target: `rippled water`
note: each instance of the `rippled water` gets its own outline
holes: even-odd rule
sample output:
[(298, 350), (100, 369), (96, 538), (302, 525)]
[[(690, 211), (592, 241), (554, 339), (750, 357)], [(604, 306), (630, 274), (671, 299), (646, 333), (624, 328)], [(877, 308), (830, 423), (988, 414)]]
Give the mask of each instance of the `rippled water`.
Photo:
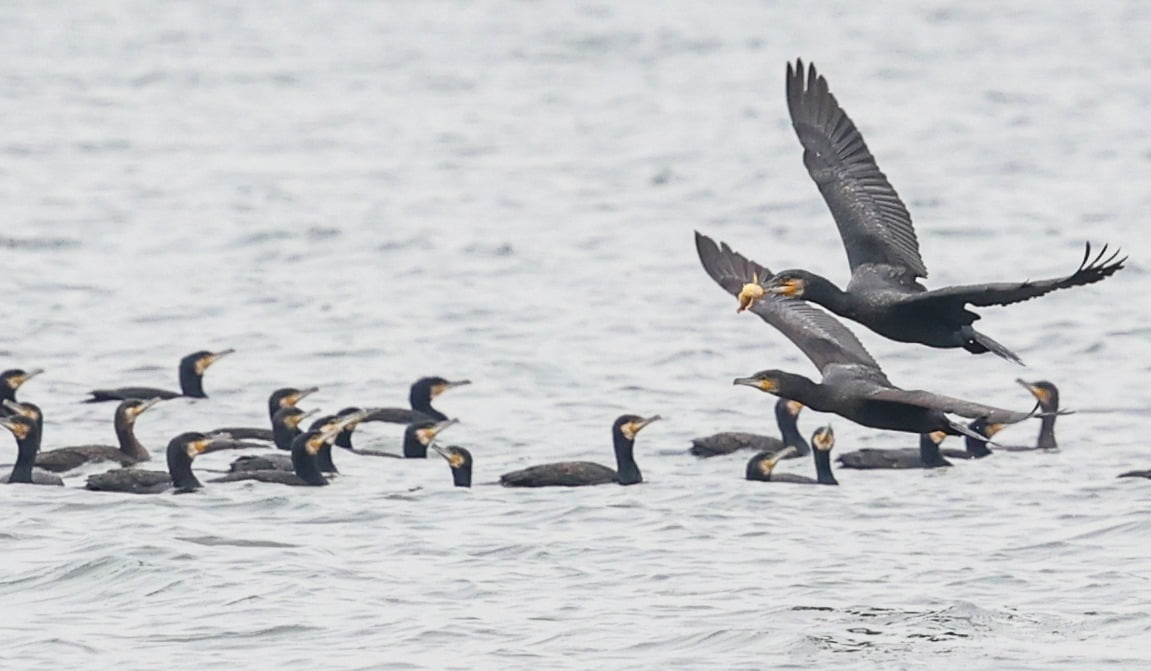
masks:
[[(424, 373), (474, 379), (474, 386), (443, 396), (441, 408), (464, 421), (447, 441), (473, 450), (479, 483), (518, 466), (571, 457), (610, 462), (608, 425), (621, 412), (664, 414), (636, 446), (646, 485), (564, 491), (454, 490), (441, 460), (393, 462), (336, 455), (343, 474), (332, 487), (212, 486), (193, 496), (124, 497), (69, 488), (3, 487), (3, 669), (88, 667), (133, 669), (266, 668), (1149, 668), (1151, 483), (1113, 477), (1151, 462), (1146, 442), (1151, 344), (1147, 296), (1151, 7), (1139, 2), (1049, 3), (1029, 9), (955, 2), (786, 6), (774, 4), (538, 2), (300, 3), (262, 10), (247, 3), (15, 3), (1, 19), (0, 249), (7, 281), (3, 365), (49, 369), (20, 392), (47, 412), (46, 447), (111, 439), (111, 406), (77, 404), (88, 388), (112, 384), (175, 384), (175, 360), (195, 348), (238, 348), (207, 374), (208, 400), (167, 402), (139, 420), (138, 434), (157, 454), (177, 431), (262, 421), (265, 396), (278, 385), (321, 385), (312, 405), (403, 404), (408, 383)], [(1108, 282), (1006, 309), (984, 309), (983, 329), (1024, 356), (1026, 371), (996, 359), (890, 343), (854, 327), (894, 381), (1019, 408), (1030, 405), (1013, 378), (1053, 379), (1076, 414), (1059, 420), (1060, 453), (1003, 455), (940, 472), (839, 472), (840, 488), (776, 487), (742, 480), (745, 456), (699, 462), (683, 453), (690, 437), (722, 429), (771, 430), (770, 399), (729, 381), (767, 366), (813, 372), (786, 340), (735, 306), (697, 267), (690, 232), (697, 227), (770, 266), (802, 265), (844, 281), (847, 267), (833, 224), (804, 170), (783, 102), (783, 64), (799, 55), (819, 65), (915, 217), (932, 284), (1049, 276), (1072, 270), (1085, 239), (1123, 244), (1133, 261)], [(842, 450), (914, 444), (914, 436), (885, 434), (805, 411), (802, 431), (831, 420)], [(369, 425), (357, 433), (359, 446), (395, 448), (399, 429)], [(1000, 434), (1010, 444), (1033, 437), (1032, 423)], [(200, 470), (223, 468), (226, 453), (197, 461)]]

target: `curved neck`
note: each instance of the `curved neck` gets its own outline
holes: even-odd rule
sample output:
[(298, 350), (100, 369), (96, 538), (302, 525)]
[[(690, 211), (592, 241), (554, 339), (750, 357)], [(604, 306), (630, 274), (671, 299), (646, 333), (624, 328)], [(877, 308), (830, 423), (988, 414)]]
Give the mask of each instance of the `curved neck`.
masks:
[(18, 456), (9, 479), (9, 483), (32, 483), (33, 468), (40, 445), (40, 439), (37, 429), (32, 429), (25, 438), (17, 441), (18, 449)]
[(941, 454), (939, 444), (932, 440), (929, 434), (921, 434), (919, 448), (921, 461), (924, 466), (929, 468), (941, 466), (947, 466), (951, 464)]
[(970, 436), (966, 436), (966, 451), (971, 458), (981, 458), (991, 455), (992, 451), (987, 446), (987, 440), (978, 440)]
[(202, 485), (195, 476), (192, 470), (192, 461), (184, 450), (184, 446), (182, 444), (168, 450), (167, 457), (168, 470), (174, 486), (177, 490), (186, 491), (202, 488)]
[(403, 447), (403, 456), (406, 458), (426, 458), (427, 454), (427, 446), (420, 442), (416, 435), (414, 430), (405, 432)]
[(785, 378), (781, 379), (781, 387), (776, 393), (779, 397), (797, 401), (810, 408), (821, 411), (829, 410), (823, 402), (824, 396), (821, 385), (801, 375), (787, 374)]
[[(17, 390), (10, 387), (5, 381), (0, 381), (0, 401), (9, 400), (16, 401), (15, 396)], [(8, 415), (12, 412), (2, 405), (0, 405), (0, 414)]]
[(183, 367), (182, 365), (179, 371), (179, 379), (182, 395), (195, 398), (207, 398), (202, 385), (202, 376), (196, 373), (194, 366)]
[(118, 416), (115, 425), (115, 430), (118, 441), (120, 451), (130, 458), (136, 461), (141, 461), (150, 460), (150, 455), (138, 440), (134, 433), (134, 422), (123, 421)]
[(1036, 446), (1041, 449), (1055, 449), (1058, 447), (1054, 432), (1055, 422), (1057, 417), (1054, 415), (1049, 415), (1041, 417), (1041, 425)]
[(293, 427), (289, 426), (285, 423), (273, 423), (273, 437), (275, 446), (279, 449), (291, 452), (293, 440), (302, 433), (298, 427)]
[(320, 486), (328, 484), (326, 479), (319, 469), (317, 457), (309, 454), (306, 449), (306, 441), (300, 441), (300, 444), (292, 447), (292, 460), (294, 473), (309, 485)]
[(351, 439), (355, 427), (349, 427), (342, 430), (337, 436), (335, 440), (335, 445), (342, 448), (352, 450), (354, 449)]
[(430, 390), (421, 388), (419, 389), (412, 389), (409, 396), (410, 405), (412, 409), (426, 415), (436, 421), (443, 421), (449, 418), (444, 414), (432, 407), (431, 400)]
[(781, 434), (784, 446), (795, 448), (798, 455), (806, 455), (811, 451), (807, 442), (798, 430), (797, 423), (797, 416), (790, 413), (786, 408), (786, 403), (779, 403), (776, 410), (777, 421)]
[(470, 487), (472, 480), (472, 465), (469, 463), (458, 468), (452, 469), (454, 486), (459, 487)]
[(319, 470), (324, 473), (339, 473), (332, 459), (332, 444), (325, 443), (316, 455), (316, 460)]
[(616, 430), (613, 434), (614, 448), (617, 465), (618, 480), (620, 485), (630, 485), (642, 482), (642, 474), (634, 459), (633, 449), (634, 441), (628, 439)]
[(809, 275), (804, 288), (802, 299), (821, 305), (839, 316), (850, 317), (854, 313), (849, 295), (828, 280), (818, 275)]
[(839, 485), (832, 471), (830, 455), (830, 450), (815, 449), (813, 452), (817, 475), (817, 481), (819, 484), (834, 485)]

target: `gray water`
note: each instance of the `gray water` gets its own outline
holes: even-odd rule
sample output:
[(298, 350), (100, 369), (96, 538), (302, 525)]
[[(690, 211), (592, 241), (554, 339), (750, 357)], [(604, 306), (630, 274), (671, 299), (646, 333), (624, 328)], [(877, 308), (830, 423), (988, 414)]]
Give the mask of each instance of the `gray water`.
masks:
[[(471, 378), (475, 385), (443, 396), (439, 407), (464, 422), (443, 436), (475, 454), (477, 483), (530, 463), (579, 458), (611, 463), (609, 424), (619, 413), (664, 414), (636, 443), (645, 485), (564, 490), (454, 489), (442, 460), (393, 462), (336, 454), (343, 475), (327, 489), (211, 485), (196, 495), (132, 497), (78, 489), (92, 468), (68, 478), (68, 488), (2, 486), (2, 669), (830, 668), (881, 669), (1151, 668), (1151, 482), (1115, 479), (1122, 470), (1151, 467), (1145, 416), (1151, 410), (1147, 214), (1151, 207), (1151, 6), (1141, 2), (1012, 4), (933, 3), (610, 3), (540, 2), (296, 3), (257, 9), (250, 2), (9, 3), (0, 19), (0, 245), (5, 281), (2, 366), (48, 369), (19, 394), (46, 410), (45, 448), (111, 440), (111, 405), (78, 404), (89, 388), (121, 384), (175, 385), (175, 361), (193, 349), (237, 348), (207, 373), (208, 400), (166, 402), (139, 419), (138, 434), (160, 459), (168, 438), (183, 430), (265, 422), (265, 396), (279, 385), (320, 385), (305, 407), (405, 404), (407, 384), (424, 374)], [(803, 266), (845, 282), (846, 261), (830, 216), (804, 169), (783, 101), (784, 64), (798, 55), (817, 64), (913, 213), (932, 285), (1055, 276), (1073, 270), (1085, 240), (1121, 244), (1133, 260), (1107, 282), (984, 313), (983, 329), (1018, 352), (1030, 366), (889, 342), (852, 326), (895, 382), (1025, 410), (1031, 401), (1012, 379), (1052, 379), (1075, 414), (1059, 420), (1057, 454), (1004, 454), (940, 472), (840, 472), (838, 489), (744, 482), (745, 454), (701, 463), (683, 453), (691, 437), (725, 429), (773, 432), (770, 398), (729, 381), (768, 366), (815, 374), (796, 349), (717, 288), (698, 267), (691, 239), (698, 228), (771, 267)], [(914, 445), (915, 436), (879, 432), (805, 410), (802, 431), (831, 422), (841, 450)], [(356, 433), (359, 447), (397, 448), (399, 428), (369, 424)], [(1000, 433), (1005, 444), (1034, 439), (1034, 421)], [(197, 460), (200, 471), (225, 468), (227, 452)], [(806, 459), (780, 468), (811, 473)]]

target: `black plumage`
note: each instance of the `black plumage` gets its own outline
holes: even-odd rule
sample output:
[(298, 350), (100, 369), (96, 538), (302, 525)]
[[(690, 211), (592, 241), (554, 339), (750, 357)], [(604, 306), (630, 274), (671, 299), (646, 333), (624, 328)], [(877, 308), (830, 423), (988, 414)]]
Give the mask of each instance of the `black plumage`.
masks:
[[(806, 484), (838, 485), (831, 466), (830, 453), (834, 446), (834, 433), (829, 425), (815, 430), (811, 443), (817, 477), (813, 478), (796, 474), (774, 472), (775, 465), (786, 455), (782, 453), (773, 453), (765, 452), (757, 454), (750, 459), (745, 470), (745, 478), (749, 480)], [(794, 448), (788, 447), (782, 452), (792, 452)]]
[(157, 494), (174, 488), (178, 492), (190, 492), (203, 487), (192, 471), (192, 463), (195, 457), (205, 453), (226, 449), (235, 449), (240, 444), (224, 434), (206, 434), (198, 432), (185, 432), (171, 439), (166, 450), (168, 472), (130, 468), (113, 470), (87, 478), (86, 488), (90, 490), (138, 494)]
[(36, 459), (36, 466), (52, 472), (61, 472), (73, 469), (88, 463), (106, 461), (113, 462), (121, 466), (127, 466), (150, 460), (151, 456), (147, 449), (139, 442), (134, 432), (135, 422), (139, 416), (157, 403), (160, 399), (155, 398), (147, 400), (132, 399), (123, 401), (118, 405), (114, 413), (114, 428), (118, 441), (118, 446), (102, 445), (86, 445), (66, 447), (40, 452)]
[(150, 387), (125, 387), (94, 390), (90, 392), (91, 398), (84, 400), (88, 403), (134, 399), (142, 399), (159, 398), (165, 400), (181, 397), (208, 398), (203, 388), (203, 376), (208, 367), (220, 358), (232, 353), (235, 349), (226, 349), (218, 352), (198, 351), (183, 357), (178, 366), (180, 392)]
[(500, 481), (502, 485), (510, 487), (584, 486), (613, 483), (632, 485), (643, 481), (642, 475), (634, 458), (634, 440), (639, 431), (659, 419), (658, 415), (647, 418), (631, 415), (623, 415), (616, 419), (612, 427), (612, 437), (617, 469), (612, 469), (593, 462), (578, 461), (553, 463), (535, 466), (501, 475)]
[(920, 434), (919, 448), (874, 449), (866, 448), (842, 454), (836, 460), (843, 468), (868, 470), (883, 469), (928, 469), (952, 466), (940, 453), (940, 444), (946, 436), (943, 431)]
[(723, 432), (704, 437), (693, 439), (689, 453), (702, 458), (725, 455), (741, 450), (754, 450), (758, 452), (778, 452), (787, 447), (795, 447), (789, 457), (799, 457), (808, 455), (811, 450), (797, 428), (797, 418), (803, 407), (801, 403), (781, 398), (776, 402), (774, 410), (777, 423), (781, 433), (781, 438), (757, 434), (738, 432)]
[(34, 470), (35, 459), (40, 447), (40, 428), (35, 420), (19, 414), (14, 414), (6, 417), (0, 417), (0, 425), (9, 430), (16, 440), (18, 451), (17, 459), (10, 474), (0, 477), (0, 483), (27, 484), (62, 486), (63, 482), (59, 476), (39, 470)]

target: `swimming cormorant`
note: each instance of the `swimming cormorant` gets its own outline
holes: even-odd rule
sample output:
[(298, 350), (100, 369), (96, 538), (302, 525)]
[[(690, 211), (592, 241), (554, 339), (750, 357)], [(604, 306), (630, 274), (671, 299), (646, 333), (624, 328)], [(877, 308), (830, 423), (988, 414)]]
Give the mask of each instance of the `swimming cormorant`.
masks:
[(661, 418), (657, 415), (647, 418), (631, 415), (623, 415), (616, 419), (612, 427), (612, 435), (617, 466), (617, 471), (593, 462), (578, 461), (544, 464), (504, 474), (499, 480), (502, 485), (512, 487), (583, 486), (617, 483), (621, 485), (632, 485), (644, 481), (634, 458), (633, 449), (636, 435), (649, 424)]
[(697, 251), (704, 269), (721, 287), (739, 298), (741, 307), (751, 310), (786, 336), (812, 361), (822, 374), (822, 382), (817, 383), (805, 377), (777, 370), (763, 370), (750, 377), (735, 379), (734, 384), (751, 386), (780, 397), (798, 401), (817, 411), (834, 413), (868, 427), (925, 434), (940, 429), (951, 435), (967, 435), (971, 432), (961, 424), (948, 418), (945, 412), (971, 418), (986, 417), (1000, 423), (1012, 423), (1031, 417), (1031, 413), (1015, 412), (924, 391), (899, 389), (892, 384), (869, 353), (843, 324), (822, 310), (806, 302), (764, 292), (759, 278), (771, 276), (762, 266), (696, 232)]
[(18, 449), (17, 459), (10, 474), (0, 477), (0, 483), (15, 483), (63, 486), (63, 481), (59, 476), (33, 469), (36, 457), (40, 447), (40, 431), (35, 420), (19, 414), (14, 414), (7, 417), (0, 417), (0, 425), (9, 430), (16, 440)]
[(234, 349), (226, 349), (218, 352), (200, 351), (188, 355), (182, 358), (179, 365), (180, 392), (148, 387), (126, 387), (111, 389), (100, 389), (90, 392), (92, 397), (84, 401), (90, 403), (117, 400), (159, 398), (165, 400), (181, 397), (208, 398), (202, 387), (204, 372), (218, 359), (234, 352)]
[[(282, 408), (296, 406), (301, 400), (318, 391), (318, 387), (311, 387), (303, 389), (289, 388), (282, 388), (275, 390), (268, 398), (268, 416), (274, 428), (275, 414)], [(228, 427), (215, 430), (228, 433), (236, 440), (260, 440), (275, 442), (274, 429), (247, 427)]]
[(783, 440), (770, 436), (739, 432), (724, 432), (705, 437), (693, 439), (689, 452), (698, 457), (711, 457), (729, 454), (739, 450), (750, 449), (760, 452), (777, 452), (788, 446), (797, 448), (788, 455), (792, 457), (806, 456), (811, 450), (797, 428), (797, 418), (803, 407), (801, 403), (781, 398), (775, 403), (775, 415)]
[(52, 472), (63, 472), (91, 462), (112, 461), (121, 466), (127, 466), (152, 459), (148, 450), (141, 445), (134, 433), (134, 424), (139, 415), (155, 405), (161, 399), (155, 398), (147, 400), (132, 399), (123, 401), (117, 406), (114, 415), (114, 426), (119, 445), (115, 447), (107, 445), (88, 445), (60, 448), (39, 453), (35, 462), (36, 466)]
[(198, 432), (185, 432), (171, 439), (166, 450), (168, 472), (132, 468), (118, 469), (91, 476), (87, 479), (86, 488), (90, 490), (138, 494), (158, 494), (174, 487), (178, 493), (194, 491), (203, 487), (192, 471), (192, 463), (195, 457), (205, 453), (228, 449), (234, 449), (240, 444), (225, 434), (206, 434)]
[(334, 423), (329, 424), (321, 431), (308, 431), (296, 437), (292, 444), (292, 455), (293, 471), (269, 470), (246, 471), (232, 472), (209, 481), (213, 483), (233, 482), (252, 480), (262, 482), (295, 486), (323, 486), (328, 484), (328, 480), (324, 476), (319, 467), (317, 456), (324, 444), (331, 442), (347, 422), (362, 420), (363, 415), (349, 415)]
[(981, 459), (994, 453), (987, 446), (988, 441), (1006, 425), (1001, 423), (990, 423), (984, 418), (979, 418), (968, 424), (968, 428), (976, 435), (968, 434), (965, 439), (965, 449), (961, 450), (950, 448), (941, 451), (944, 456), (959, 459)]
[(441, 447), (433, 443), (430, 447), (448, 462), (452, 473), (454, 486), (459, 487), (471, 487), (473, 462), (471, 453), (465, 448), (453, 446)]
[[(838, 485), (831, 468), (830, 452), (834, 446), (834, 433), (829, 425), (816, 430), (812, 437), (813, 457), (815, 463), (817, 478), (813, 479), (809, 477), (790, 473), (774, 473), (773, 469), (783, 455), (776, 453), (763, 452), (753, 456), (746, 466), (745, 478), (751, 480), (805, 484)], [(795, 450), (791, 446), (784, 451)]]
[(4, 406), (2, 401), (7, 400), (15, 401), (16, 392), (26, 382), (39, 374), (43, 373), (43, 369), (32, 369), (27, 371), (20, 369), (9, 369), (0, 373), (0, 416), (5, 416), (11, 413), (12, 410)]
[(1006, 305), (1028, 300), (1057, 290), (1099, 282), (1122, 268), (1127, 257), (1117, 260), (1119, 251), (1107, 256), (1107, 246), (1093, 257), (1089, 242), (1079, 268), (1070, 275), (1049, 280), (955, 286), (928, 291), (917, 279), (928, 277), (913, 226), (906, 207), (879, 168), (856, 127), (829, 91), (827, 82), (811, 65), (805, 73), (802, 61), (787, 66), (786, 97), (792, 124), (804, 149), (803, 162), (823, 196), (835, 220), (853, 273), (845, 292), (825, 278), (804, 270), (785, 270), (773, 276), (767, 272), (758, 278), (767, 292), (814, 302), (842, 317), (849, 318), (890, 339), (942, 348), (963, 348), (972, 353), (991, 352), (1021, 364), (1015, 353), (971, 327), (980, 316), (964, 306)]
[[(231, 464), (229, 472), (264, 470), (273, 470), (294, 471), (294, 465), (290, 454), (273, 453), (242, 457)], [(313, 432), (321, 432), (333, 425), (339, 424), (340, 433), (336, 435), (337, 439), (352, 430), (361, 420), (344, 421), (350, 413), (343, 412), (337, 415), (329, 415), (317, 418), (307, 430)], [(332, 442), (324, 442), (316, 456), (320, 471), (327, 474), (335, 474), (339, 472), (332, 459)], [(371, 411), (354, 410), (364, 416)]]
[(274, 444), (279, 450), (283, 450), (285, 454), (272, 453), (253, 455), (247, 455), (239, 457), (232, 462), (229, 469), (232, 472), (250, 470), (263, 470), (271, 468), (282, 468), (286, 470), (292, 470), (290, 455), (294, 439), (302, 433), (299, 425), (304, 419), (318, 413), (316, 409), (306, 411), (294, 406), (287, 406), (277, 411), (272, 419)]
[(385, 451), (355, 448), (350, 446), (350, 440), (346, 446), (339, 443), (337, 438), (336, 445), (358, 455), (391, 458), (427, 458), (427, 448), (442, 431), (458, 423), (457, 419), (450, 419), (437, 422), (429, 419), (420, 419), (408, 425), (405, 430), (402, 443), (402, 455)]
[(1056, 417), (1059, 413), (1059, 390), (1054, 384), (1048, 381), (1040, 381), (1031, 383), (1017, 378), (1016, 382), (1028, 390), (1036, 399), (1043, 413), (1040, 418), (1041, 424), (1036, 444), (1024, 446), (999, 446), (1003, 451), (1057, 450), (1058, 446), (1055, 436), (1054, 429)]
[(836, 460), (843, 468), (871, 470), (872, 469), (912, 469), (949, 467), (953, 465), (942, 456), (939, 445), (947, 435), (941, 431), (921, 434), (918, 448), (875, 449), (866, 448), (842, 454)]
[(454, 388), (471, 384), (470, 380), (449, 381), (441, 377), (424, 377), (413, 383), (410, 389), (409, 400), (412, 410), (422, 414), (437, 421), (442, 421), (449, 418), (431, 405), (432, 400), (444, 392)]

